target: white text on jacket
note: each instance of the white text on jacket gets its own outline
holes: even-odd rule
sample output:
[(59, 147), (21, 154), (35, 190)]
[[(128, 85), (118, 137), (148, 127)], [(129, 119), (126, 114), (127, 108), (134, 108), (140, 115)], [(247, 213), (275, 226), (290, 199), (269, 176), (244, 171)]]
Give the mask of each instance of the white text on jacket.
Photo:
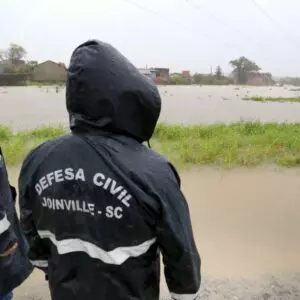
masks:
[(66, 181), (78, 181), (85, 182), (91, 180), (95, 186), (99, 187), (107, 191), (112, 195), (116, 196), (116, 197), (121, 203), (127, 207), (130, 207), (130, 200), (132, 197), (132, 195), (128, 193), (128, 191), (115, 180), (111, 178), (100, 172), (93, 175), (91, 179), (87, 178), (83, 168), (79, 168), (77, 171), (72, 168), (67, 168), (65, 169), (61, 169), (50, 172), (44, 176), (39, 179), (35, 185), (35, 189), (39, 197), (45, 190), (53, 185), (53, 183), (60, 183)]
[(118, 206), (116, 207), (109, 205), (111, 206), (107, 206), (102, 210), (98, 210), (95, 208), (95, 204), (80, 200), (59, 199), (55, 199), (47, 197), (43, 197), (42, 202), (42, 206), (51, 210), (62, 211), (67, 210), (65, 211), (80, 212), (90, 214), (93, 216), (96, 214), (100, 215), (104, 215), (107, 218), (112, 218), (121, 219), (123, 216), (123, 208)]

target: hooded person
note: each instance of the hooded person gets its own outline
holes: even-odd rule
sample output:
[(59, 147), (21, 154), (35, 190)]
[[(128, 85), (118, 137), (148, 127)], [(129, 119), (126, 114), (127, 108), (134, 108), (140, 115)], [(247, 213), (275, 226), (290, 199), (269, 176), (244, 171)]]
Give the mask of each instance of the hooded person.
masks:
[(27, 257), (28, 248), (21, 230), (15, 207), (16, 192), (14, 187), (10, 186), (4, 158), (0, 147), (0, 300), (10, 300), (13, 296), (12, 292), (17, 287), (30, 275), (33, 269)]
[(174, 167), (166, 160), (143, 144), (151, 138), (160, 114), (161, 102), (158, 90), (154, 83), (135, 68), (126, 58), (110, 45), (96, 40), (91, 40), (82, 44), (73, 51), (69, 67), (66, 91), (66, 103), (69, 114), (71, 134), (44, 143), (30, 153), (24, 162), (19, 179), (21, 222), (31, 247), (30, 258), (36, 266), (44, 269), (48, 277), (51, 295), (53, 300), (78, 299), (106, 299), (111, 300), (132, 299), (159, 300), (160, 267), (160, 252), (162, 253), (166, 280), (172, 299), (194, 300), (199, 298), (200, 278), (200, 258), (194, 241), (188, 205), (180, 189), (180, 179)]

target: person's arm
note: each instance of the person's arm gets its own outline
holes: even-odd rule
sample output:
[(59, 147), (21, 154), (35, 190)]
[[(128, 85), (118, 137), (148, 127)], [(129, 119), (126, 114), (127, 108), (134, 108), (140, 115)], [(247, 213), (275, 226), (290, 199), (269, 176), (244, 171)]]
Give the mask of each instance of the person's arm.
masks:
[(172, 299), (179, 300), (195, 300), (200, 299), (199, 292), (201, 280), (201, 276), (200, 271), (201, 261), (195, 244), (190, 217), (188, 205), (185, 198), (180, 189), (180, 179), (175, 169), (171, 165), (169, 176), (165, 177), (162, 197), (161, 202), (161, 216), (157, 228), (157, 233), (158, 243), (162, 253), (166, 280)]
[(29, 245), (29, 251), (28, 255), (32, 265), (38, 268), (47, 273), (49, 252), (47, 247), (39, 236), (37, 231), (33, 217), (32, 205), (31, 200), (29, 194), (29, 189), (28, 184), (30, 176), (28, 173), (28, 168), (31, 161), (31, 156), (30, 154), (24, 162), (20, 173), (19, 180), (19, 197), (20, 219), (20, 224)]
[[(16, 249), (18, 245), (17, 243), (17, 239), (12, 229), (11, 224), (8, 219), (4, 208), (1, 204), (2, 199), (1, 197), (0, 199), (0, 257), (6, 257), (12, 254), (15, 249)], [(0, 191), (0, 197), (3, 195)]]
[(6, 211), (4, 204), (9, 201), (8, 197), (11, 189), (8, 183), (7, 173), (3, 156), (0, 148), (0, 257), (4, 257), (8, 256), (13, 253), (17, 246), (17, 240), (16, 236), (13, 231), (10, 221), (8, 219)]

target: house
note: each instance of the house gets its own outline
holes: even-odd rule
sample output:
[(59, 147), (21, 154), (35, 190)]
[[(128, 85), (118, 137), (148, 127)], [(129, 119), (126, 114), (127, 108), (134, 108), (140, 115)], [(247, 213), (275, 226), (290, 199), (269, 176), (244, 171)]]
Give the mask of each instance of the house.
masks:
[(67, 78), (67, 71), (66, 66), (62, 63), (57, 63), (50, 60), (48, 60), (44, 62), (37, 65), (33, 68), (32, 75), (32, 79), (33, 81), (42, 82), (65, 82)]
[(0, 74), (9, 73), (15, 73), (24, 71), (26, 68), (26, 64), (24, 60), (2, 60), (4, 61), (0, 61)]
[(182, 76), (186, 79), (190, 81), (192, 81), (192, 79), (191, 74), (189, 70), (185, 70), (183, 71), (182, 72)]
[(159, 84), (165, 84), (169, 82), (170, 78), (170, 72), (169, 68), (151, 68), (152, 71), (156, 74), (155, 78), (155, 82)]
[(190, 78), (191, 76), (190, 71), (186, 70), (182, 71), (182, 76), (186, 78)]
[(155, 80), (156, 76), (156, 74), (154, 70), (145, 68), (139, 68), (138, 70), (144, 75), (152, 79), (153, 80)]
[(183, 71), (182, 71), (181, 75), (185, 80), (187, 83), (192, 84), (192, 78), (191, 74), (189, 70), (185, 70)]
[(11, 66), (11, 61), (9, 60), (4, 60), (0, 62), (0, 74), (1, 74), (5, 73), (5, 69)]

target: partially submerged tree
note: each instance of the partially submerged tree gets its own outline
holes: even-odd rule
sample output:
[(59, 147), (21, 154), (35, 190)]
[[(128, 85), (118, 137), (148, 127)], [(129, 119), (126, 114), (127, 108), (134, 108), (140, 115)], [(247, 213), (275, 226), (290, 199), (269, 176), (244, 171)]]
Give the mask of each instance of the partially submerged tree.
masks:
[(239, 58), (231, 61), (228, 63), (232, 66), (233, 70), (233, 73), (235, 77), (238, 84), (246, 84), (250, 73), (253, 72), (258, 72), (261, 68), (254, 62), (250, 60), (243, 56)]

